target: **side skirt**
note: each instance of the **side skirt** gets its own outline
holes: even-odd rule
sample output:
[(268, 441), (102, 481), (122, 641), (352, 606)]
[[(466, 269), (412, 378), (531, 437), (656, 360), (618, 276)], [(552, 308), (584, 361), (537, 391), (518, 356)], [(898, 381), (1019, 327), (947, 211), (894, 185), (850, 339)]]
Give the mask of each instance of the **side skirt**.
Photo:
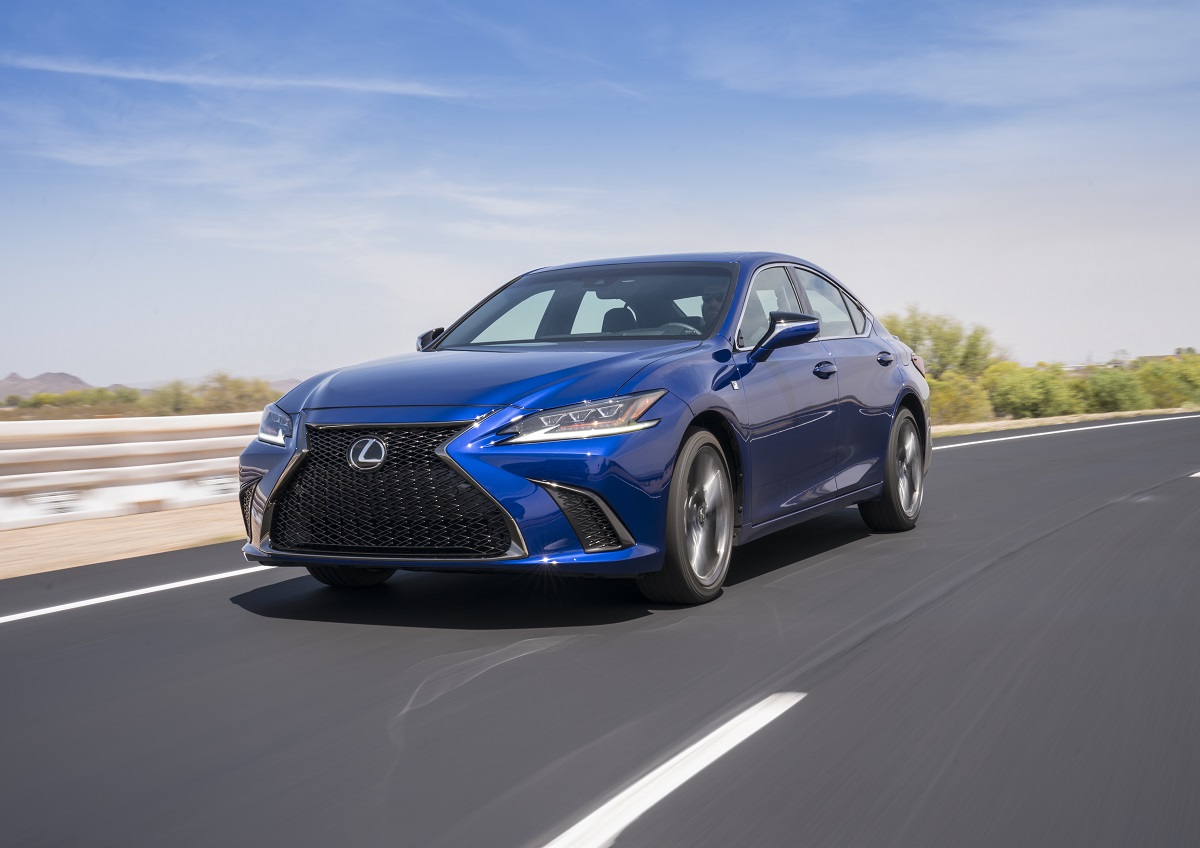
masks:
[(883, 482), (840, 495), (832, 499), (806, 508), (795, 513), (756, 525), (742, 525), (736, 539), (736, 544), (740, 545), (769, 534), (804, 522), (836, 510), (864, 501), (872, 500), (879, 497), (883, 489)]

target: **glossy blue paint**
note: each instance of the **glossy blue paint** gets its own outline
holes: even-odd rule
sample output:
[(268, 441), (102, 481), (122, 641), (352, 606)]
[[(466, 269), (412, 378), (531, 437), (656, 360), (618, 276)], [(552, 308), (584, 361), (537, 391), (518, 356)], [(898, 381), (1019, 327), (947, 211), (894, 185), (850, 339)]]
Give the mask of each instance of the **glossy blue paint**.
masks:
[(896, 397), (903, 385), (903, 377), (896, 365), (881, 366), (877, 358), (881, 350), (892, 350), (884, 339), (869, 337), (834, 339), (822, 341), (838, 368), (836, 376), (839, 397), (839, 423), (837, 490), (844, 491), (881, 482), (883, 478), (883, 460), (886, 450)]
[(819, 341), (776, 350), (767, 361), (753, 362), (750, 352), (739, 352), (742, 392), (745, 403), (744, 417), (751, 432), (747, 464), (754, 480), (745, 499), (744, 512), (754, 524), (774, 520), (836, 494), (837, 454), (839, 419), (837, 380), (822, 379), (813, 372), (816, 366), (832, 357)]
[[(314, 376), (288, 393), (277, 404), (295, 418), (295, 437), (284, 447), (254, 441), (241, 456), (241, 483), (254, 485), (252, 532), (244, 551), (250, 560), (275, 564), (320, 564), (438, 569), (543, 571), (562, 574), (629, 575), (660, 569), (664, 558), (667, 502), (677, 450), (697, 416), (719, 422), (731, 448), (730, 466), (739, 471), (739, 542), (847, 504), (877, 496), (890, 425), (901, 396), (912, 395), (927, 410), (928, 385), (877, 320), (862, 338), (824, 342), (819, 339), (774, 350), (764, 362), (733, 345), (750, 278), (763, 266), (778, 263), (812, 264), (781, 254), (751, 253), (643, 257), (582, 263), (560, 269), (638, 262), (725, 263), (737, 273), (734, 293), (709, 337), (683, 340), (619, 339), (447, 348), (440, 346)], [(285, 474), (304, 460), (307, 426), (414, 424), (470, 421), (471, 427), (444, 446), (446, 456), (499, 503), (519, 531), (526, 549), (521, 557), (490, 560), (397, 560), (275, 551), (270, 542), (271, 507)], [(661, 388), (667, 392), (642, 419), (659, 422), (646, 430), (582, 439), (513, 444), (500, 431), (530, 412)], [(591, 491), (608, 505), (634, 537), (634, 545), (606, 553), (586, 553), (559, 506), (535, 480), (559, 483)], [(813, 374), (815, 365), (834, 362), (838, 372), (829, 379)], [(883, 350), (895, 352), (895, 362), (885, 367), (874, 359)]]

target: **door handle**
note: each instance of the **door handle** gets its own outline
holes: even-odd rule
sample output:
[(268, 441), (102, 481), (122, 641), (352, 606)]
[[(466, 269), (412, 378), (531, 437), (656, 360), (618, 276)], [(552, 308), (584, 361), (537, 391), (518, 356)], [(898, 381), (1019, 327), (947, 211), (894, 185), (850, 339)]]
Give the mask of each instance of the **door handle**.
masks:
[(827, 379), (837, 373), (837, 367), (833, 362), (827, 361), (823, 361), (814, 366), (813, 373), (820, 378)]
[(877, 361), (882, 366), (890, 365), (895, 359), (891, 353), (885, 351), (881, 351), (877, 357)]

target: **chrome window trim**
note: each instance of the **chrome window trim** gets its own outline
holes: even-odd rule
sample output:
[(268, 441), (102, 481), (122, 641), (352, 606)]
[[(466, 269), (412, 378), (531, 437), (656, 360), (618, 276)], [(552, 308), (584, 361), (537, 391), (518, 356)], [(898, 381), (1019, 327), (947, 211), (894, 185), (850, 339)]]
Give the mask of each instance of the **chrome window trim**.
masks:
[[(870, 336), (874, 317), (859, 300), (848, 292), (844, 287), (817, 270), (797, 263), (788, 263), (791, 267), (820, 278), (832, 285), (849, 301), (855, 304), (863, 313), (866, 320), (866, 324), (862, 332), (851, 335), (828, 336), (818, 335), (814, 341), (828, 341), (866, 338)], [(798, 294), (807, 300), (807, 293), (797, 279), (796, 286), (799, 290)], [(811, 308), (810, 304), (807, 308)]]

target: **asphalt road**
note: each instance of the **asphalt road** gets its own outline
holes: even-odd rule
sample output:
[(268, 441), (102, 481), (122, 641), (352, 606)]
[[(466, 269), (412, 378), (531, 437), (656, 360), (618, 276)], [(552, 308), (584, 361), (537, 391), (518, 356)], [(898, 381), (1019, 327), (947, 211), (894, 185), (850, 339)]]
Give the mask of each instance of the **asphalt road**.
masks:
[[(298, 570), (267, 570), (0, 624), (0, 846), (544, 846), (651, 771), (774, 692), (807, 695), (653, 805), (615, 836), (616, 846), (1200, 846), (1200, 476), (1200, 418), (1017, 439), (1006, 433), (939, 441), (921, 524), (909, 534), (872, 535), (849, 509), (738, 550), (729, 586), (716, 602), (696, 609), (649, 606), (623, 582), (401, 573), (379, 592), (325, 589)], [(246, 567), (236, 545), (220, 545), (0, 582), (0, 620), (12, 614)]]

